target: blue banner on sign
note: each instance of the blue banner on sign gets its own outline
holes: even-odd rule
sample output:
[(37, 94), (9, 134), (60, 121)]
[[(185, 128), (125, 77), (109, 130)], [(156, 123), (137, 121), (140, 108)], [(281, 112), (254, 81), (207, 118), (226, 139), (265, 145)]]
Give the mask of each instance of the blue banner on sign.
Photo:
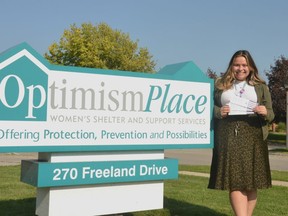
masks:
[[(20, 180), (38, 187), (45, 187), (66, 186), (77, 185), (100, 184), (111, 183), (130, 182), (149, 181), (153, 181), (178, 178), (178, 160), (174, 159), (165, 159), (163, 160), (148, 160), (126, 161), (81, 162), (53, 163), (43, 162), (31, 162), (28, 166), (33, 167), (33, 173), (35, 174), (30, 173), (29, 181), (28, 179), (22, 176)], [(38, 165), (38, 169), (35, 169), (35, 163)]]

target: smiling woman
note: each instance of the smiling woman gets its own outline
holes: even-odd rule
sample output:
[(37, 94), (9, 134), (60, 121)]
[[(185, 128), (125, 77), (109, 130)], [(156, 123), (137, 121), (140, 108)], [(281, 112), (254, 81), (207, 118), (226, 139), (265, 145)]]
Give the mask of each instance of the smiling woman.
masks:
[(258, 74), (258, 70), (249, 52), (245, 50), (239, 50), (232, 56), (227, 70), (222, 77), (216, 80), (214, 96), (214, 112), (215, 122), (214, 145), (209, 184), (208, 187), (212, 189), (228, 190), (231, 204), (234, 211), (235, 215), (251, 216), (256, 205), (258, 189), (266, 189), (271, 187), (271, 178), (268, 151), (268, 145), (267, 141), (268, 131), (268, 123), (272, 121), (274, 117), (274, 113), (272, 107), (271, 97), (268, 88)]
[(253, 67), (249, 68), (248, 65), (247, 61), (245, 57), (239, 56), (240, 57), (236, 58), (235, 59), (233, 62), (232, 69), (235, 73), (235, 79), (239, 81), (243, 81), (246, 80), (246, 79), (250, 73), (251, 68), (253, 71)]

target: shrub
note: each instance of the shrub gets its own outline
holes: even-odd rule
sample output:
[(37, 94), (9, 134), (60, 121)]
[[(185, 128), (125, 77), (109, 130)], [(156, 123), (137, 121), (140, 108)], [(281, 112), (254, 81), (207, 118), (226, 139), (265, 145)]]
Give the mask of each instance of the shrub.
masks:
[(286, 130), (286, 124), (284, 122), (280, 122), (277, 126), (276, 128), (276, 132), (285, 132)]

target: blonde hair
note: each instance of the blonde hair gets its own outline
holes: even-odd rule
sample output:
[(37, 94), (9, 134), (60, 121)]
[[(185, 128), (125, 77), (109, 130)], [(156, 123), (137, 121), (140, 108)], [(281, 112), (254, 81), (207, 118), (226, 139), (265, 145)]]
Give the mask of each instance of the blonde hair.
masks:
[(234, 60), (238, 57), (244, 57), (246, 60), (248, 65), (249, 71), (250, 72), (246, 80), (249, 85), (255, 85), (261, 83), (265, 83), (265, 81), (260, 78), (256, 65), (252, 57), (248, 51), (246, 50), (240, 50), (236, 52), (235, 52), (230, 61), (228, 67), (226, 71), (221, 77), (217, 79), (215, 83), (215, 87), (221, 90), (227, 90), (231, 88), (236, 78), (232, 68)]

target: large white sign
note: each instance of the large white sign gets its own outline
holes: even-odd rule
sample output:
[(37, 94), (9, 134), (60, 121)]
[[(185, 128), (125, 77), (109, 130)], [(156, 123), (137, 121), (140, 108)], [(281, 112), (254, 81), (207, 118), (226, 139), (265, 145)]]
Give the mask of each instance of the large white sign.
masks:
[(1, 110), (0, 119), (0, 151), (17, 150), (18, 146), (22, 151), (29, 147), (29, 151), (55, 151), (79, 150), (95, 150), (154, 149), (193, 147), (201, 145), (211, 147), (211, 118), (212, 108), (211, 94), (214, 84), (191, 62), (167, 66), (156, 74), (152, 74), (84, 68), (56, 66), (49, 64), (25, 43), (1, 55), (0, 62), (0, 106)]

